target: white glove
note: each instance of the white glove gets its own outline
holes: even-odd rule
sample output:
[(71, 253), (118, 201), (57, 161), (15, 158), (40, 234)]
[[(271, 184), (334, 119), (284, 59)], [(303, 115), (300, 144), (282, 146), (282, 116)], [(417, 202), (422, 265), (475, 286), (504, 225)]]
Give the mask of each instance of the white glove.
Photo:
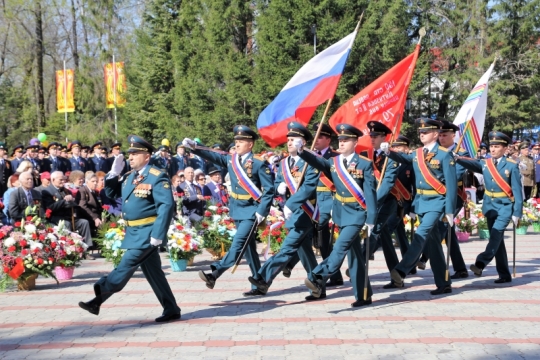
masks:
[(154, 246), (158, 246), (162, 244), (162, 240), (154, 239), (156, 238), (151, 237), (150, 242), (151, 245)]
[(279, 157), (275, 155), (273, 156), (271, 156), (268, 161), (269, 161), (270, 164), (272, 164), (276, 163), (279, 159)]
[(373, 224), (366, 224), (368, 231), (368, 236), (369, 238), (373, 230), (374, 226)]
[(257, 213), (255, 213), (257, 223), (260, 224), (265, 220), (265, 219), (266, 218), (261, 215)]
[(409, 214), (410, 218), (414, 221), (416, 220), (416, 214), (414, 212), (410, 212)]
[(285, 195), (286, 194), (287, 186), (284, 182), (281, 182), (278, 186), (277, 192), (281, 195)]
[(301, 150), (304, 145), (303, 140), (299, 138), (295, 138), (293, 141), (293, 146), (299, 151), (297, 152), (301, 152)]
[(123, 169), (124, 169), (125, 163), (123, 154), (119, 154), (114, 160), (112, 165), (111, 170), (109, 173), (109, 175), (116, 176), (120, 175)]
[(445, 216), (449, 225), (449, 226), (453, 226), (454, 224), (454, 215), (452, 214), (446, 214)]
[(527, 165), (525, 163), (521, 162), (517, 165), (519, 165), (519, 169), (522, 170), (522, 171), (527, 169)]
[(390, 151), (389, 148), (389, 143), (387, 142), (382, 142), (380, 146), (380, 150), (384, 152), (387, 156), (388, 155)]
[(196, 142), (188, 138), (184, 138), (183, 142), (182, 140), (182, 145), (185, 147), (192, 149), (194, 149), (196, 145)]
[(291, 209), (289, 209), (286, 205), (283, 210), (283, 214), (286, 221), (287, 220), (291, 217), (293, 213)]
[(515, 226), (517, 227), (518, 223), (520, 219), (520, 218), (516, 216), (512, 216), (512, 220)]

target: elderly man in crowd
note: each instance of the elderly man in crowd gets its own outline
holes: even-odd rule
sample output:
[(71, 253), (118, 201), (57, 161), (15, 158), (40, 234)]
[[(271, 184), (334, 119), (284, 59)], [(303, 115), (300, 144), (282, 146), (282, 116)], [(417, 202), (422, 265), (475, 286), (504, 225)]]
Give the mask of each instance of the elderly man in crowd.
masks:
[(201, 220), (204, 214), (204, 210), (206, 203), (205, 199), (203, 195), (202, 187), (199, 186), (195, 180), (195, 172), (192, 167), (188, 167), (184, 169), (185, 181), (180, 186), (184, 193), (184, 199), (182, 203), (183, 209), (182, 213), (191, 220), (196, 222)]
[(37, 205), (36, 210), (33, 214), (39, 214), (41, 205), (41, 194), (37, 191), (33, 189), (33, 176), (31, 172), (22, 172), (19, 177), (20, 186), (10, 194), (9, 205), (9, 214), (14, 223), (22, 220), (21, 219), (25, 218), (25, 212), (28, 206), (32, 206)]
[[(44, 189), (42, 193), (43, 204), (43, 208), (52, 212), (50, 216), (49, 221), (54, 224), (58, 224), (62, 220), (64, 220), (66, 229), (77, 231), (85, 239), (85, 243), (91, 248), (92, 242), (91, 229), (88, 220), (81, 218), (78, 214), (79, 208), (76, 203), (74, 197), (68, 189), (64, 187), (66, 179), (63, 173), (59, 171), (56, 171), (51, 174), (51, 185)], [(87, 259), (91, 260), (95, 259), (91, 255), (87, 255)]]

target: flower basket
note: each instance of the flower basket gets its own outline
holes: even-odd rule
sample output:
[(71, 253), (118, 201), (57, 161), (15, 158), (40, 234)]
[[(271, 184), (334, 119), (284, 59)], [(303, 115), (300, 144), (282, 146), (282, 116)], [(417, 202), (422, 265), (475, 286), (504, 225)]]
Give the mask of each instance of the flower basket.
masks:
[(56, 278), (59, 280), (68, 280), (72, 279), (74, 273), (75, 267), (68, 267), (56, 266), (55, 269)]
[(480, 239), (489, 239), (489, 230), (487, 229), (480, 229), (478, 230)]
[(179, 272), (186, 271), (188, 263), (188, 260), (184, 259), (180, 259), (175, 261), (171, 258), (170, 257), (170, 262), (173, 272)]
[(521, 226), (516, 228), (516, 234), (519, 235), (525, 235), (527, 234), (528, 226)]
[(536, 233), (540, 232), (540, 223), (533, 223), (533, 231)]
[(462, 232), (456, 231), (456, 236), (458, 241), (460, 242), (464, 242), (468, 241), (470, 237), (470, 233), (468, 232)]
[(24, 291), (30, 291), (35, 289), (36, 283), (36, 279), (38, 276), (38, 274), (34, 273), (29, 276), (24, 278), (22, 277), (17, 280), (18, 288), (19, 290)]

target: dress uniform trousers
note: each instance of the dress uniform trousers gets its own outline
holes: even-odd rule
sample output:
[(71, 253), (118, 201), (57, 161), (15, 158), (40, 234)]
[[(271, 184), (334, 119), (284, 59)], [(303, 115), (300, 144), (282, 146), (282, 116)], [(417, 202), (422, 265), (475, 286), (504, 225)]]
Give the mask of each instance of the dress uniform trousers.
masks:
[(506, 213), (502, 214), (494, 211), (490, 211), (486, 215), (487, 222), (490, 235), (489, 241), (484, 252), (479, 254), (476, 259), (476, 265), (483, 270), (493, 259), (495, 256), (496, 265), (496, 269), (500, 278), (506, 279), (510, 279), (511, 275), (508, 264), (508, 259), (504, 239), (504, 232), (511, 220), (511, 213)]
[[(313, 271), (310, 277), (310, 281), (318, 281), (323, 286), (323, 293), (325, 290), (324, 282), (339, 270), (346, 255), (348, 255), (348, 264), (355, 297), (357, 300), (363, 297), (363, 292), (365, 276), (365, 262), (359, 236), (363, 224), (345, 226), (340, 228), (339, 236), (329, 257), (322, 261)], [(368, 297), (372, 297), (373, 292), (368, 278)]]
[(410, 245), (409, 240), (406, 233), (405, 226), (403, 220), (398, 211), (390, 216), (387, 222), (387, 226), (386, 227), (390, 233), (395, 233), (396, 238), (398, 242), (402, 258), (407, 251)]
[(180, 309), (177, 304), (174, 296), (161, 267), (161, 259), (156, 247), (152, 246), (144, 249), (128, 249), (124, 255), (118, 267), (112, 271), (109, 275), (102, 277), (99, 281), (94, 284), (94, 290), (97, 298), (102, 302), (106, 301), (113, 294), (122, 290), (133, 275), (136, 270), (140, 266), (143, 273), (163, 308), (163, 315), (171, 315), (180, 313)]
[(417, 214), (420, 218), (420, 225), (416, 231), (412, 242), (407, 252), (399, 264), (394, 268), (404, 275), (408, 274), (412, 270), (416, 263), (426, 244), (428, 244), (430, 263), (434, 275), (435, 283), (437, 288), (451, 285), (451, 280), (445, 281), (446, 263), (444, 253), (442, 248), (439, 228), (438, 223), (443, 214), (443, 210), (437, 211), (436, 210), (423, 214)]
[[(370, 243), (370, 256), (374, 254), (380, 244), (382, 247), (386, 263), (389, 271), (395, 268), (399, 262), (395, 249), (392, 242), (391, 233), (387, 226), (388, 220), (393, 214), (397, 213), (397, 201), (395, 197), (391, 195), (388, 195), (379, 210), (376, 223), (369, 239)], [(365, 259), (365, 247), (363, 251)]]
[[(241, 251), (252, 227), (256, 219), (247, 219), (243, 220), (235, 221), (237, 231), (233, 239), (231, 247), (227, 253), (221, 261), (216, 262), (211, 265), (212, 270), (212, 274), (216, 279), (233, 266)], [(245, 256), (253, 277), (256, 277), (261, 266), (256, 247), (256, 243), (255, 239), (251, 239), (247, 249), (246, 248)], [(257, 289), (253, 284), (251, 289)]]

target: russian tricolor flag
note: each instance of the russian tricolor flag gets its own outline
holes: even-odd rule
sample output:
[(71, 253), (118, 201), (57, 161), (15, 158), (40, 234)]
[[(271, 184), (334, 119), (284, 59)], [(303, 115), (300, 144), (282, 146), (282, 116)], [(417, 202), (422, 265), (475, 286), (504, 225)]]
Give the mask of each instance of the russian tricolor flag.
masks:
[(355, 31), (315, 56), (302, 67), (285, 86), (272, 102), (262, 111), (257, 121), (257, 127), (261, 136), (270, 146), (275, 147), (286, 142), (287, 124), (291, 121), (298, 121), (304, 125), (308, 124), (317, 107), (334, 96), (336, 90), (350, 51), (357, 33), (357, 28)]

